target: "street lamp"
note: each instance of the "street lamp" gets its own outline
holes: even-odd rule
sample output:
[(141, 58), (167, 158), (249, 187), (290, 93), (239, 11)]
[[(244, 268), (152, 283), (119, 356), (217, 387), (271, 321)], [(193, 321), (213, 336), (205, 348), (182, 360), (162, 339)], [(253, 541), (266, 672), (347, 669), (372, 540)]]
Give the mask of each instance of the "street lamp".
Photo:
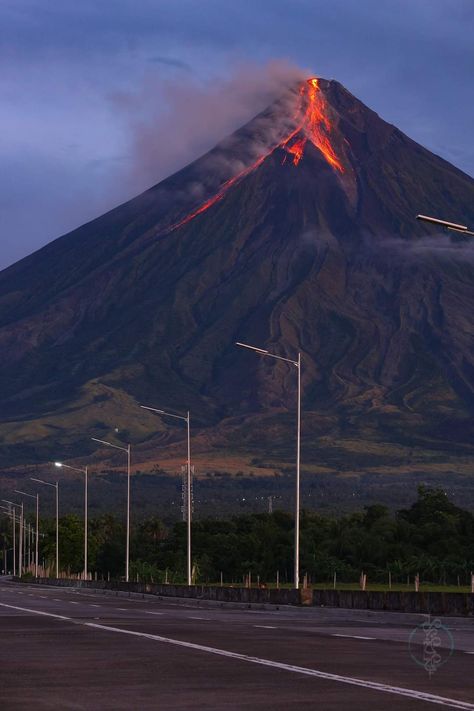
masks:
[(88, 467), (80, 468), (65, 464), (63, 462), (55, 461), (54, 466), (58, 468), (65, 468), (85, 474), (84, 507), (84, 566), (83, 579), (88, 580)]
[[(59, 501), (58, 482), (53, 483), (47, 482), (43, 480), (35, 478), (31, 478), (32, 481), (55, 488), (56, 490), (56, 551), (56, 578), (59, 579)], [(38, 550), (38, 533), (37, 531), (36, 542), (36, 550)]]
[(469, 235), (474, 236), (474, 231), (469, 230), (467, 226), (460, 224), (454, 223), (437, 218), (436, 218), (420, 214), (416, 216), (416, 219), (433, 224), (439, 226), (447, 228), (449, 230), (458, 232)]
[(16, 517), (15, 510), (13, 507), (13, 512), (11, 506), (8, 507), (0, 506), (0, 508), (4, 510), (4, 513), (10, 517), (12, 521), (12, 533), (13, 545), (12, 549), (13, 559), (13, 575), (16, 576)]
[(26, 568), (30, 568), (32, 564), (32, 555), (31, 551), (32, 541), (32, 528), (29, 522), (26, 525)]
[(15, 493), (32, 498), (36, 500), (36, 536), (35, 559), (35, 577), (38, 577), (39, 555), (39, 548), (38, 544), (39, 536), (39, 496), (36, 492), (36, 496), (19, 490), (15, 490)]
[(187, 522), (187, 583), (190, 587), (192, 583), (191, 543), (191, 521), (192, 517), (191, 496), (191, 460), (190, 437), (190, 413), (188, 409), (186, 417), (175, 413), (171, 413), (163, 410), (141, 405), (141, 408), (163, 415), (175, 418), (186, 422), (187, 428), (187, 482), (186, 486), (187, 494), (186, 508)]
[(127, 509), (126, 532), (126, 550), (125, 573), (126, 582), (129, 582), (129, 570), (130, 548), (130, 487), (131, 465), (131, 445), (129, 444), (125, 447), (119, 446), (109, 442), (92, 437), (91, 439), (94, 441), (119, 450), (123, 451), (127, 453)]
[[(4, 567), (4, 573), (7, 574), (8, 566), (8, 552), (5, 552), (4, 555), (3, 563)], [(1, 506), (0, 507), (0, 514), (4, 514), (10, 518), (12, 518), (11, 513), (11, 511), (5, 507)], [(14, 560), (14, 552), (13, 554), (13, 562)], [(9, 550), (11, 549), (6, 549)]]
[(236, 345), (253, 351), (265, 357), (269, 357), (289, 363), (297, 368), (297, 433), (296, 456), (296, 472), (295, 495), (295, 525), (294, 548), (294, 588), (299, 589), (299, 550), (300, 528), (300, 458), (301, 436), (301, 354), (299, 351), (297, 360), (286, 358), (272, 353), (264, 349), (240, 342), (236, 342)]
[(6, 503), (10, 504), (11, 506), (21, 508), (21, 513), (19, 519), (19, 539), (18, 562), (18, 567), (19, 575), (21, 578), (22, 572), (22, 565), (23, 543), (23, 503), (17, 504), (8, 500), (1, 499)]

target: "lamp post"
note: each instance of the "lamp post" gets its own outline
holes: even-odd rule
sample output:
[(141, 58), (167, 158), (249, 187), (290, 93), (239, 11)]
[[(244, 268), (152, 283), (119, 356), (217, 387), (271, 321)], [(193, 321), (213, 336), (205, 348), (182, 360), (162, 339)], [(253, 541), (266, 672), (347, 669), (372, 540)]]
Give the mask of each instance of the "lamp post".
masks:
[[(4, 511), (12, 520), (12, 540), (13, 546), (12, 544), (13, 566), (13, 575), (16, 576), (16, 516), (15, 509), (10, 505), (7, 509), (7, 507), (0, 506)], [(1, 499), (5, 502), (6, 500)]]
[(299, 574), (300, 520), (300, 460), (301, 438), (301, 354), (299, 351), (297, 360), (286, 358), (272, 353), (264, 349), (240, 342), (236, 342), (236, 345), (253, 351), (259, 355), (283, 361), (289, 363), (297, 368), (297, 431), (296, 454), (296, 471), (295, 494), (295, 523), (294, 546), (294, 588), (299, 589)]
[(15, 490), (15, 493), (32, 498), (36, 500), (36, 536), (35, 559), (35, 577), (38, 577), (39, 555), (38, 539), (39, 537), (39, 497), (38, 492), (34, 495), (18, 490)]
[[(43, 480), (35, 478), (31, 478), (32, 481), (55, 488), (56, 492), (56, 556), (56, 578), (59, 579), (59, 503), (58, 482), (53, 483), (47, 482)], [(36, 536), (36, 557), (38, 560), (38, 529), (37, 527)]]
[(18, 543), (19, 541), (18, 556), (18, 570), (20, 578), (22, 574), (22, 564), (23, 542), (23, 503), (17, 504), (8, 500), (3, 500), (4, 502), (9, 504), (14, 507), (17, 507), (21, 509), (21, 513), (19, 519), (19, 538)]
[[(3, 506), (4, 505), (0, 505), (0, 514), (3, 514), (12, 519), (11, 509)], [(4, 564), (5, 574), (7, 574), (8, 566), (8, 561), (7, 557), (9, 549), (8, 548), (6, 554), (4, 551), (4, 556), (6, 556), (4, 559)], [(13, 555), (13, 562), (15, 558), (13, 553)], [(12, 545), (12, 551), (14, 550)]]
[(187, 583), (190, 587), (192, 583), (191, 537), (192, 510), (191, 501), (191, 459), (190, 436), (190, 413), (188, 409), (186, 416), (180, 415), (155, 408), (141, 405), (141, 408), (163, 415), (184, 421), (187, 427), (187, 478), (186, 483), (187, 499), (186, 503), (187, 525)]
[(26, 544), (27, 542), (26, 549), (26, 567), (29, 568), (31, 567), (31, 523), (28, 522), (26, 525)]
[(467, 226), (460, 224), (447, 221), (437, 218), (420, 214), (416, 216), (416, 219), (439, 226), (447, 228), (449, 230), (472, 236), (474, 236), (474, 231), (471, 231)]
[(84, 564), (83, 579), (88, 580), (88, 467), (80, 468), (65, 464), (63, 462), (55, 461), (54, 466), (58, 468), (65, 468), (85, 474), (84, 485), (84, 557)]
[(125, 572), (125, 578), (126, 582), (129, 582), (129, 570), (130, 548), (130, 488), (131, 466), (131, 446), (129, 443), (126, 448), (109, 442), (92, 437), (91, 439), (94, 441), (127, 453), (127, 507), (126, 530), (126, 549)]

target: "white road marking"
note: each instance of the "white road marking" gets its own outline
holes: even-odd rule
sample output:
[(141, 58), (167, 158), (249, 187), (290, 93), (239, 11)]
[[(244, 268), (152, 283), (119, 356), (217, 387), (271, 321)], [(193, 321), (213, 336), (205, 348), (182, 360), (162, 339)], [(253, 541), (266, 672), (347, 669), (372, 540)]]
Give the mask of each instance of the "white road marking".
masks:
[(115, 608), (118, 610), (123, 611), (127, 611), (127, 608)]
[(372, 640), (376, 639), (377, 638), (371, 637), (358, 635), (340, 634), (336, 633), (332, 633), (331, 636), (338, 637), (355, 639)]
[(209, 618), (194, 616), (188, 616), (188, 619), (199, 620), (205, 620), (209, 621), (211, 619)]
[(146, 615), (147, 614), (158, 615), (162, 615), (166, 613), (162, 612), (146, 611), (144, 611)]
[(399, 687), (354, 677), (350, 677), (318, 670), (284, 663), (189, 642), (136, 631), (87, 622), (78, 621), (62, 615), (0, 603), (1, 607), (66, 621), (74, 624), (104, 631), (139, 637), (163, 643), (233, 659), (322, 679), (383, 692), (427, 702), (442, 706), (470, 711), (474, 711), (474, 704), (455, 699), (403, 687)]
[(95, 607), (100, 607), (100, 605), (96, 604), (90, 604), (90, 606)]
[(276, 626), (266, 625), (254, 625), (252, 626), (256, 628), (271, 629), (277, 629), (277, 627)]
[(270, 615), (272, 614), (271, 611), (263, 610), (252, 610), (246, 609), (242, 611), (248, 614), (257, 614)]
[(71, 604), (77, 605), (80, 603), (76, 601), (68, 601), (70, 605)]

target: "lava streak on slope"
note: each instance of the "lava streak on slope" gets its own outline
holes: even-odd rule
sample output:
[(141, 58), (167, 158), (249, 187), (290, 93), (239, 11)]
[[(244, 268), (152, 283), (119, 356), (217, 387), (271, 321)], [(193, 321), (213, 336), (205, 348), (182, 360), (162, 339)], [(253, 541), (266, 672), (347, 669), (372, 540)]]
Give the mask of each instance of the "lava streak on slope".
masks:
[[(307, 139), (306, 136), (298, 139), (290, 146), (285, 144), (284, 146), (288, 153), (293, 154), (293, 163), (296, 167), (304, 155), (304, 151)], [(286, 161), (286, 155), (282, 162), (283, 165)]]
[(224, 197), (228, 190), (241, 179), (257, 168), (266, 158), (270, 154), (266, 154), (262, 156), (250, 166), (237, 174), (237, 175), (224, 182), (218, 192), (201, 205), (178, 222), (171, 225), (168, 229), (168, 231), (172, 231), (189, 222), (197, 216), (205, 211)]
[(320, 90), (318, 79), (314, 78), (307, 81), (308, 86), (307, 105), (303, 120), (302, 129), (316, 148), (320, 150), (329, 164), (343, 174), (344, 169), (340, 161), (337, 157), (330, 139), (332, 128), (329, 118), (326, 103), (323, 95)]
[[(327, 106), (317, 78), (311, 78), (301, 85), (299, 93), (300, 101), (294, 119), (296, 127), (275, 146), (249, 166), (223, 183), (217, 193), (179, 221), (168, 227), (166, 231), (168, 233), (186, 224), (221, 200), (232, 186), (251, 173), (270, 155), (278, 148), (283, 149), (292, 156), (292, 164), (297, 167), (304, 155), (305, 147), (309, 141), (321, 152), (328, 163), (335, 169), (341, 173), (345, 172), (343, 165), (337, 156), (331, 142), (332, 126), (328, 115)], [(282, 164), (286, 163), (286, 155), (283, 159)]]

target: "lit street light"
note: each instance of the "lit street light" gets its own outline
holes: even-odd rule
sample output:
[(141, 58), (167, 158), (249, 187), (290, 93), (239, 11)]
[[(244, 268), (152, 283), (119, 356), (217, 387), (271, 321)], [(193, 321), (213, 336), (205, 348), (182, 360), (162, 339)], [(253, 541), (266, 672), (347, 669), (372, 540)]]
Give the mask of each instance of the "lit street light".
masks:
[(17, 565), (19, 575), (21, 578), (22, 572), (23, 540), (23, 503), (18, 504), (10, 501), (2, 499), (4, 502), (9, 504), (14, 507), (17, 507), (21, 509), (21, 513), (19, 519), (19, 530), (18, 539), (19, 543), (18, 554), (18, 567)]
[[(47, 482), (43, 480), (35, 478), (31, 478), (32, 481), (55, 488), (56, 490), (56, 550), (56, 578), (59, 579), (59, 491), (58, 482), (53, 483)], [(37, 537), (36, 550), (38, 550), (38, 532)]]
[(299, 589), (299, 550), (300, 528), (300, 456), (301, 434), (301, 354), (299, 351), (297, 360), (287, 358), (271, 353), (267, 350), (237, 341), (236, 345), (253, 351), (265, 357), (269, 357), (289, 363), (297, 368), (297, 433), (296, 456), (296, 472), (295, 495), (295, 525), (294, 548), (294, 588)]
[(88, 580), (88, 467), (80, 468), (65, 464), (63, 462), (55, 461), (54, 466), (58, 468), (65, 468), (85, 474), (85, 485), (84, 508), (84, 569), (83, 576), (84, 580)]
[(126, 550), (125, 573), (125, 578), (126, 582), (129, 582), (129, 570), (130, 548), (130, 487), (131, 465), (131, 445), (129, 444), (125, 447), (119, 446), (109, 442), (92, 437), (91, 439), (94, 441), (119, 450), (123, 451), (127, 453), (127, 511), (126, 534)]
[(187, 475), (186, 490), (187, 494), (186, 498), (187, 534), (187, 583), (189, 587), (192, 583), (192, 572), (191, 549), (191, 528), (192, 518), (191, 495), (191, 460), (190, 437), (190, 413), (188, 409), (186, 417), (184, 416), (151, 407), (141, 405), (140, 407), (147, 410), (163, 415), (184, 421), (187, 426)]
[(38, 543), (39, 539), (39, 496), (37, 492), (36, 496), (19, 490), (15, 490), (15, 493), (32, 498), (36, 500), (36, 536), (35, 559), (35, 577), (38, 577), (39, 555), (39, 547)]
[(419, 214), (416, 217), (416, 219), (439, 226), (447, 228), (449, 230), (458, 232), (464, 234), (474, 236), (474, 231), (469, 230), (468, 226), (447, 221), (441, 219)]

